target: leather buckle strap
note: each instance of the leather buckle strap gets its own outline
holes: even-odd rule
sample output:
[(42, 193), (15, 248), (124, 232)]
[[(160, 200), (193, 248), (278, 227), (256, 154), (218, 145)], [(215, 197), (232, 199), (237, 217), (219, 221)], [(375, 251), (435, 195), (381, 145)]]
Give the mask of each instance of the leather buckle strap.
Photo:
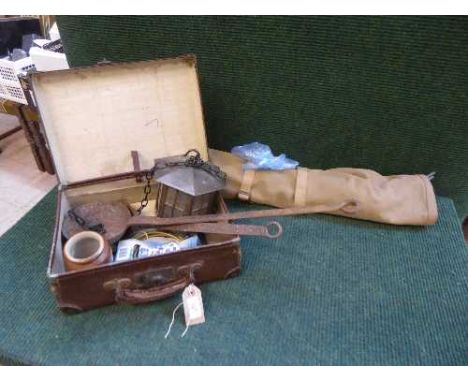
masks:
[(243, 174), (243, 176), (239, 192), (238, 193), (238, 198), (243, 201), (249, 201), (250, 199), (250, 195), (255, 176), (255, 170), (245, 170)]
[(308, 171), (306, 168), (298, 167), (297, 172), (295, 191), (294, 198), (294, 206), (305, 206), (306, 204), (307, 189)]

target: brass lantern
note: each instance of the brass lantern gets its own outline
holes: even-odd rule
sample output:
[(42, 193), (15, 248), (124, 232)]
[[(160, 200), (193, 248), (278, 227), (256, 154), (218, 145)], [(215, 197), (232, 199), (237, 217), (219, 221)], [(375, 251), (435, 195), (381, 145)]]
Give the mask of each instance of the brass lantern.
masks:
[[(162, 217), (170, 217), (207, 214), (215, 212), (216, 203), (219, 191), (223, 189), (226, 175), (216, 166), (200, 158), (200, 154), (195, 150), (191, 150), (180, 160), (161, 162), (157, 163), (154, 175), (155, 180), (159, 183), (156, 205), (156, 215)], [(192, 153), (196, 155), (189, 155)]]

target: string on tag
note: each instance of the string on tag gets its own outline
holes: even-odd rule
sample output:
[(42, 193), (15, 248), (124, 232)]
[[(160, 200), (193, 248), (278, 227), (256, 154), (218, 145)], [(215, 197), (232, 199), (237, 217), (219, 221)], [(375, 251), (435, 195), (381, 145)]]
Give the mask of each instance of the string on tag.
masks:
[(173, 311), (172, 318), (171, 322), (170, 323), (169, 327), (164, 337), (166, 340), (169, 335), (171, 331), (173, 325), (175, 321), (175, 315), (177, 311), (183, 304), (182, 302), (180, 303), (179, 303)]
[[(175, 315), (178, 309), (182, 306), (183, 306), (183, 302), (180, 302), (173, 311), (172, 318), (171, 322), (167, 331), (164, 337), (166, 340), (169, 335), (174, 324), (175, 320)], [(186, 327), (184, 331), (181, 335), (181, 337), (184, 337), (188, 330), (189, 326), (187, 324)]]
[(188, 330), (189, 326), (190, 325), (186, 325), (186, 327), (184, 331), (181, 335), (181, 338), (184, 337)]

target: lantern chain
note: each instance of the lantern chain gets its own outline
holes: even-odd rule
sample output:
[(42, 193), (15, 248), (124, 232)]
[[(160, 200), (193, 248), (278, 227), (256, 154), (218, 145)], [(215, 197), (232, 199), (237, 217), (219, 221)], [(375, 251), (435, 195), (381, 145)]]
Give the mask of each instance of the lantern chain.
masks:
[(191, 149), (184, 155), (186, 159), (182, 161), (177, 161), (162, 163), (161, 162), (157, 163), (149, 170), (145, 174), (146, 183), (144, 189), (144, 196), (140, 203), (140, 206), (137, 210), (137, 215), (141, 215), (142, 210), (149, 204), (149, 196), (152, 190), (151, 181), (153, 178), (156, 170), (160, 170), (164, 168), (182, 166), (199, 168), (224, 181), (226, 180), (226, 174), (217, 166), (202, 159), (199, 152), (195, 149)]
[[(193, 149), (188, 151), (185, 155), (187, 157), (184, 163), (185, 166), (199, 168), (207, 172), (216, 177), (222, 181), (226, 181), (226, 174), (217, 166), (207, 161), (205, 161), (201, 158), (200, 153), (196, 150)], [(195, 155), (188, 155), (191, 153), (195, 153)]]
[(68, 211), (68, 217), (73, 221), (77, 223), (83, 230), (87, 230), (94, 231), (101, 234), (105, 234), (106, 232), (105, 228), (104, 228), (103, 224), (99, 223), (92, 225), (87, 222), (84, 218), (77, 214), (75, 210), (73, 208)]
[(152, 189), (151, 184), (151, 180), (153, 177), (155, 169), (155, 167), (154, 167), (147, 172), (145, 174), (146, 183), (144, 189), (144, 196), (140, 203), (140, 207), (137, 210), (137, 215), (141, 215), (142, 210), (148, 205), (149, 201), (148, 199)]

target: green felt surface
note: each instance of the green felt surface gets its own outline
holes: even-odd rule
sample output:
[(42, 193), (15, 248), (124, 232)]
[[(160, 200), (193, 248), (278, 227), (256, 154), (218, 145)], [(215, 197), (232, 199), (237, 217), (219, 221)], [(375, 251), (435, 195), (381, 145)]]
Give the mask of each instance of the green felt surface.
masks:
[[(57, 309), (46, 280), (46, 270), (54, 220), (55, 194), (54, 190), (19, 222), (15, 227), (0, 238), (0, 361), (33, 364), (304, 364), (312, 365), (349, 364), (468, 364), (466, 315), (468, 306), (466, 291), (467, 253), (452, 200), (438, 197), (440, 219), (434, 227), (397, 227), (328, 216), (316, 216), (281, 218), (285, 234), (276, 241), (258, 238), (242, 238), (243, 272), (238, 278), (201, 285), (205, 304), (206, 324), (191, 328), (183, 339), (178, 337), (184, 329), (182, 311), (178, 315), (171, 336), (165, 341), (164, 335), (171, 320), (172, 309), (180, 302), (180, 296), (145, 306), (113, 306), (73, 315), (66, 315)], [(230, 206), (239, 210), (241, 204), (235, 203)]]
[(114, 61), (138, 60), (195, 53), (198, 58), (207, 131), (210, 147), (230, 150), (233, 145), (254, 141), (269, 143), (276, 153), (285, 152), (306, 166), (314, 168), (351, 167), (371, 168), (386, 175), (405, 173), (429, 173), (436, 170), (435, 186), (437, 193), (454, 199), (460, 218), (468, 214), (468, 169), (466, 162), (468, 144), (467, 123), (467, 105), (468, 19), (463, 17), (164, 17), (60, 16), (58, 22), (68, 59), (72, 66), (93, 64), (104, 58)]

